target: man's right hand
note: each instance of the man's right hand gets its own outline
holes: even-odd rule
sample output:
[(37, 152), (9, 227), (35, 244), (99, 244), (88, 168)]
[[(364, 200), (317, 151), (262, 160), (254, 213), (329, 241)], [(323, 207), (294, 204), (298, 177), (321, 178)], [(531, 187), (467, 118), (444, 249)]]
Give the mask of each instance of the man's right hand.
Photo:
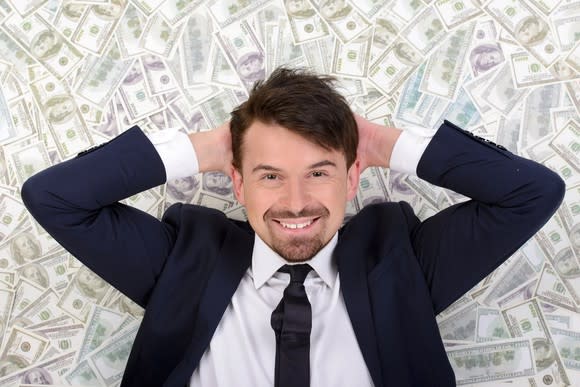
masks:
[(232, 178), (232, 163), (233, 157), (231, 143), (230, 123), (229, 121), (214, 129), (209, 131), (198, 132), (189, 134), (189, 138), (195, 150), (198, 159), (199, 167), (199, 172), (203, 172), (218, 171), (226, 174)]

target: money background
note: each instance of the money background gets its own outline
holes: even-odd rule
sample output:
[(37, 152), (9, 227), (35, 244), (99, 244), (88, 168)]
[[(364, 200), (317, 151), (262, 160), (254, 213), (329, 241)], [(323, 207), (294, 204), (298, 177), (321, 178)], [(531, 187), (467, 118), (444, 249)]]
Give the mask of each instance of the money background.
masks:
[[(253, 82), (267, 76), (276, 66), (303, 67), (338, 78), (337, 87), (355, 112), (379, 123), (421, 133), (432, 133), (446, 119), (488, 141), (499, 143), (514, 153), (542, 163), (561, 175), (568, 186), (563, 204), (543, 228), (490, 275), (436, 317), (458, 385), (503, 385), (541, 386), (580, 385), (580, 0), (341, 0), (324, 2), (315, 0), (0, 0), (0, 387), (42, 384), (88, 386), (119, 386), (125, 364), (144, 311), (81, 264), (45, 232), (27, 212), (20, 198), (20, 186), (28, 177), (87, 148), (110, 140), (135, 124), (148, 134), (174, 127), (187, 133), (209, 130), (228, 120), (230, 111), (246, 99)], [(467, 198), (414, 177), (381, 168), (370, 168), (363, 173), (357, 198), (348, 204), (347, 218), (372, 202), (406, 200), (422, 220)], [(171, 181), (122, 201), (160, 218), (167, 207), (178, 201), (218, 208), (234, 219), (245, 219), (245, 211), (234, 199), (229, 178), (219, 173), (208, 173)]]

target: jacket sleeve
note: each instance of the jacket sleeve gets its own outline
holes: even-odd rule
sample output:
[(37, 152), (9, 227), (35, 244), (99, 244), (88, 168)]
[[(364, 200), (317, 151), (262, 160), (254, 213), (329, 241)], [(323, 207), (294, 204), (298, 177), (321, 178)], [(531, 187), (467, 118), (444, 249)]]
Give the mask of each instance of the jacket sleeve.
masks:
[(74, 158), (50, 167), (30, 177), (22, 186), (21, 195), (24, 203), (30, 213), (45, 230), (68, 251), (104, 279), (140, 305), (145, 306), (150, 293), (175, 242), (180, 205), (173, 205), (165, 213), (161, 221), (145, 212), (118, 202), (133, 195), (162, 184), (166, 181), (166, 173), (162, 160), (151, 142), (138, 127), (134, 126), (108, 142), (80, 153)]
[(401, 202), (411, 228), (412, 244), (429, 287), (436, 315), (483, 279), (510, 256), (545, 224), (562, 202), (565, 191), (564, 181), (553, 171), (540, 164), (513, 154), (501, 146), (473, 135), (445, 120), (427, 147), (417, 166), (417, 176), (435, 185), (447, 188), (471, 198), (467, 201), (453, 205), (420, 222), (407, 203)]

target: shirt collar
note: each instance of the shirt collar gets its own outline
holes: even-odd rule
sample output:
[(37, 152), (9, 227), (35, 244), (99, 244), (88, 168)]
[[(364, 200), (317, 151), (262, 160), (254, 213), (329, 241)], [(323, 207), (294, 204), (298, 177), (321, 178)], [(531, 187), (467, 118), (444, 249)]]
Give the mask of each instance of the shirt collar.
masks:
[[(285, 264), (291, 264), (274, 251), (255, 233), (255, 238), (252, 259), (252, 264), (251, 268), (254, 284), (257, 290), (269, 279)], [(302, 263), (308, 263), (322, 280), (331, 288), (334, 286), (338, 269), (332, 255), (338, 239), (338, 233), (335, 233), (331, 240), (312, 258), (308, 261)]]

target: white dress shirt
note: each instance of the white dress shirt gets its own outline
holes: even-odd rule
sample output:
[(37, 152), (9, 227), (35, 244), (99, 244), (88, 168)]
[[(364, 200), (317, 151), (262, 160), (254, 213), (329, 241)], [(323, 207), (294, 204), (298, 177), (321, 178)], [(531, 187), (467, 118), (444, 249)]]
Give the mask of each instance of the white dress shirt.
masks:
[[(274, 386), (276, 341), (274, 332), (270, 324), (271, 313), (278, 306), (291, 275), (276, 271), (287, 262), (262, 241), (256, 233), (251, 265), (241, 280), (209, 344), (190, 380), (190, 387), (263, 387)], [(337, 267), (331, 256), (338, 239), (337, 232), (328, 244), (308, 262), (313, 268), (303, 283), (312, 309), (312, 326), (310, 348), (311, 386), (353, 387), (374, 386), (356, 339), (340, 288), (340, 279)], [(199, 172), (196, 153), (187, 135), (176, 129), (168, 129), (148, 135), (164, 163), (168, 180), (190, 176)], [(390, 158), (390, 169), (400, 172), (416, 175), (416, 167), (433, 134), (426, 135), (420, 130), (408, 129), (402, 133), (395, 144)]]

